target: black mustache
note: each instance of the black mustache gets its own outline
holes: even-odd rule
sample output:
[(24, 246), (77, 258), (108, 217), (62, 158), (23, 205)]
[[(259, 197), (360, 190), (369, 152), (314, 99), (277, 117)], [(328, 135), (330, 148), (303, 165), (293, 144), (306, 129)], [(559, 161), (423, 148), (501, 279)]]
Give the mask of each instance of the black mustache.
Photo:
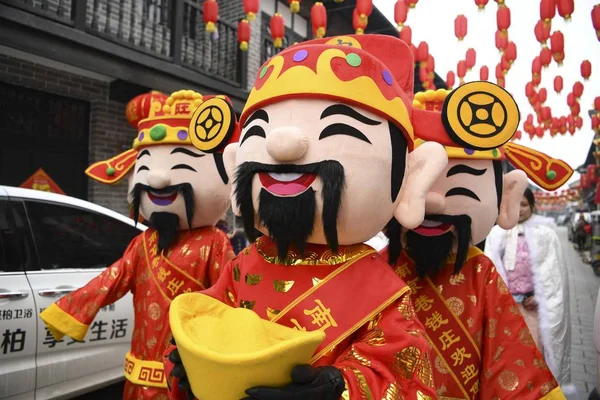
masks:
[(245, 162), (239, 166), (236, 172), (236, 179), (241, 175), (260, 173), (305, 173), (318, 175), (322, 169), (331, 160), (327, 160), (319, 162), (306, 164), (267, 164), (256, 162)]
[[(190, 183), (183, 183), (159, 189), (151, 188), (153, 187), (140, 183), (136, 183), (129, 195), (130, 202), (132, 205), (134, 216), (134, 221), (138, 221), (142, 193), (151, 191), (160, 195), (164, 195), (177, 192), (182, 194), (186, 210), (186, 217), (188, 224), (191, 230), (193, 216), (195, 209), (195, 203), (192, 184)], [(149, 218), (152, 216), (146, 216)]]

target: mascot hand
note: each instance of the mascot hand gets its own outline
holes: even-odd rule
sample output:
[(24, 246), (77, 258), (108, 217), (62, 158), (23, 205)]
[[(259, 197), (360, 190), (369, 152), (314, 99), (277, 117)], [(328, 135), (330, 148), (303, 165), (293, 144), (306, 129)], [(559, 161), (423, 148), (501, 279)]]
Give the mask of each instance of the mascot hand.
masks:
[(303, 400), (307, 399), (316, 400), (338, 400), (342, 394), (345, 388), (344, 380), (341, 372), (336, 368), (332, 366), (316, 367), (309, 365), (298, 365), (291, 371), (292, 383), (284, 388), (256, 387), (246, 390), (247, 397), (243, 400)]
[(180, 356), (176, 347), (175, 347), (168, 356), (169, 361), (173, 364), (173, 368), (171, 372), (172, 378), (177, 380), (177, 385), (178, 391), (181, 396), (187, 400), (193, 400), (196, 398), (193, 394)]

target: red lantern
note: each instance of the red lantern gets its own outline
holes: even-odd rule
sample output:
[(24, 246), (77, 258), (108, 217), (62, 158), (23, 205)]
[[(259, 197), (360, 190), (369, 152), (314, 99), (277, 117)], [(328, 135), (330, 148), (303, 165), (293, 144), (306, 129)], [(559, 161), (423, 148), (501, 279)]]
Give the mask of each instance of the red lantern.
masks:
[(502, 69), (505, 75), (510, 70), (511, 66), (511, 64), (507, 58), (506, 53), (501, 57), (500, 64)]
[(508, 44), (508, 37), (507, 33), (504, 33), (498, 30), (495, 34), (495, 42), (497, 49), (501, 52), (503, 52), (506, 48)]
[(513, 136), (512, 139), (513, 141), (520, 140), (522, 137), (522, 132), (519, 130), (517, 130)]
[(372, 0), (357, 0), (356, 3), (356, 9), (358, 13), (360, 19), (362, 23), (367, 24), (368, 22), (368, 18), (371, 14), (373, 9), (373, 5)]
[(528, 82), (525, 87), (525, 93), (529, 100), (530, 99), (536, 94), (536, 93), (532, 82)]
[(428, 57), (426, 65), (426, 69), (428, 73), (434, 73), (435, 69), (435, 61), (434, 57), (430, 54)]
[(404, 42), (410, 46), (412, 43), (412, 30), (409, 25), (405, 25), (402, 29), (399, 34), (399, 38), (404, 41)]
[(501, 80), (499, 79), (504, 79), (505, 76), (504, 71), (502, 68), (501, 64), (497, 64), (495, 70), (495, 75), (496, 79)]
[(479, 11), (483, 11), (485, 7), (489, 1), (490, 0), (475, 0), (475, 3), (478, 7)]
[(575, 95), (573, 93), (569, 93), (567, 96), (567, 104), (570, 108), (573, 107), (576, 102), (577, 102), (576, 99)]
[(542, 138), (544, 135), (544, 129), (542, 127), (538, 126), (538, 128), (537, 126), (535, 130), (536, 132), (536, 136), (540, 138)]
[(556, 31), (551, 35), (550, 39), (551, 43), (551, 50), (553, 54), (560, 53), (564, 52), (564, 36), (561, 31)]
[(576, 103), (571, 108), (571, 115), (573, 115), (575, 117), (579, 116), (580, 112), (580, 105), (578, 102), (574, 102)]
[(542, 120), (546, 122), (549, 121), (551, 121), (552, 117), (551, 111), (550, 107), (543, 107), (541, 111), (542, 116)]
[(212, 33), (216, 31), (216, 25), (218, 18), (219, 7), (216, 0), (205, 0), (203, 6), (203, 17), (207, 32)]
[(559, 15), (565, 19), (567, 21), (571, 19), (571, 16), (574, 11), (574, 0), (557, 0), (557, 7)]
[(556, 0), (541, 0), (540, 3), (540, 19), (547, 23), (551, 21), (554, 18), (556, 10)]
[(545, 23), (541, 20), (539, 21), (538, 21), (534, 29), (535, 34), (536, 38), (541, 45), (545, 45), (550, 36), (551, 30), (551, 24), (549, 23)]
[(270, 29), (274, 47), (277, 48), (281, 48), (283, 45), (283, 38), (285, 34), (285, 24), (282, 14), (276, 13), (270, 18)]
[(422, 84), (428, 80), (428, 73), (426, 67), (422, 66), (419, 69), (419, 79)]
[(580, 70), (581, 68), (581, 73), (582, 77), (586, 80), (588, 80), (591, 75), (592, 70), (592, 66), (589, 60), (584, 60), (581, 64)]
[(250, 25), (248, 19), (242, 19), (238, 24), (237, 36), (240, 50), (244, 51), (248, 51), (248, 46), (251, 35)]
[(455, 75), (453, 71), (448, 71), (446, 79), (446, 83), (449, 88), (451, 88), (454, 86), (455, 82)]
[(148, 118), (152, 103), (158, 102), (163, 105), (168, 97), (169, 96), (157, 91), (151, 91), (151, 92), (139, 95), (133, 98), (126, 106), (126, 118), (130, 125), (136, 128), (141, 120)]
[(537, 58), (536, 56), (532, 62), (532, 72), (534, 76), (538, 76), (540, 75), (542, 66), (540, 57), (538, 56)]
[(510, 9), (507, 7), (499, 7), (497, 11), (497, 29), (504, 33), (508, 30), (511, 24), (511, 18)]
[(531, 81), (535, 87), (539, 86), (541, 82), (541, 74), (532, 74), (532, 79)]
[(417, 61), (421, 63), (426, 63), (429, 56), (428, 46), (427, 42), (423, 41), (419, 43), (417, 50)]
[(538, 93), (539, 102), (542, 104), (547, 100), (547, 92), (546, 88), (541, 88)]
[(407, 19), (408, 9), (408, 5), (402, 0), (397, 0), (395, 5), (394, 16), (395, 21), (397, 24), (399, 28), (404, 26), (404, 22), (405, 23)]
[(562, 66), (562, 63), (565, 57), (564, 50), (563, 52), (557, 53), (555, 53), (552, 55), (554, 60), (557, 64), (558, 66)]
[(290, 12), (293, 14), (294, 13), (298, 13), (300, 9), (300, 1), (302, 0), (288, 0)]
[(365, 22), (366, 20), (361, 19), (358, 12), (356, 8), (355, 8), (353, 12), (353, 27), (355, 31), (356, 34), (363, 34), (365, 29), (366, 29), (367, 25)]
[(311, 22), (314, 36), (317, 38), (321, 38), (326, 35), (327, 25), (327, 14), (326, 10), (324, 6), (321, 2), (315, 2), (311, 9)]
[(244, 12), (246, 15), (247, 20), (252, 21), (256, 18), (256, 14), (258, 13), (259, 9), (259, 0), (243, 0), (243, 4)]
[(483, 81), (487, 81), (489, 77), (489, 68), (485, 65), (480, 68), (480, 80)]
[(598, 112), (596, 113), (600, 113), (600, 96), (594, 99), (594, 109)]
[(511, 41), (507, 44), (504, 55), (510, 64), (511, 64), (516, 60), (517, 56), (517, 48), (515, 43)]
[[(580, 179), (580, 187), (583, 189), (588, 189), (590, 186), (589, 177), (586, 175), (588, 174), (581, 174)], [(572, 133), (574, 133), (573, 131)]]
[(464, 78), (466, 74), (466, 62), (463, 60), (462, 60), (458, 62), (457, 67), (457, 75), (459, 78), (461, 84), (464, 83)]
[(542, 65), (545, 68), (549, 66), (552, 60), (552, 52), (549, 48), (545, 47), (541, 49), (539, 57)]
[(457, 37), (459, 41), (462, 41), (467, 34), (468, 25), (467, 18), (463, 15), (461, 14), (456, 17), (454, 23), (455, 36)]
[(587, 170), (586, 173), (590, 182), (591, 183), (595, 183), (597, 182), (596, 173), (596, 166), (595, 164), (591, 164), (587, 166)]
[(572, 91), (574, 95), (577, 99), (581, 98), (582, 94), (583, 94), (584, 88), (583, 84), (580, 82), (576, 82), (573, 84), (573, 88)]
[(505, 88), (505, 78), (498, 78), (496, 82), (497, 85), (503, 88)]
[(575, 120), (575, 124), (577, 128), (577, 129), (581, 129), (583, 124), (583, 119), (579, 117), (578, 116)]
[(469, 48), (466, 53), (465, 59), (466, 65), (468, 70), (470, 70), (475, 66), (476, 62), (476, 52), (473, 48)]
[(595, 132), (597, 130), (600, 125), (600, 120), (598, 116), (599, 115), (593, 115), (591, 119), (592, 124), (592, 128)]
[(593, 8), (591, 12), (591, 15), (593, 26), (596, 31), (597, 37), (599, 41), (600, 39), (600, 4), (596, 4)]
[(554, 89), (557, 94), (558, 94), (562, 91), (563, 87), (563, 78), (560, 76), (556, 76), (554, 79)]

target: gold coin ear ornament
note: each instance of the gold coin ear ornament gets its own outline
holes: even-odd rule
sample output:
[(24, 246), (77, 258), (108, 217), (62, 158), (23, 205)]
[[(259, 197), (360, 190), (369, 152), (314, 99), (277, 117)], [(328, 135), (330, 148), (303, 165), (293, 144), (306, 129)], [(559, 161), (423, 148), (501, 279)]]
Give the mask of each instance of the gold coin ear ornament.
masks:
[(195, 110), (192, 116), (188, 130), (190, 139), (193, 145), (198, 149), (204, 152), (209, 153), (215, 152), (222, 148), (228, 141), (235, 130), (235, 114), (231, 105), (225, 99), (216, 97), (205, 101)]
[(467, 83), (450, 92), (444, 103), (442, 111), (442, 121), (449, 136), (456, 144), (466, 148), (477, 150), (490, 150), (500, 147), (512, 138), (518, 127), (520, 116), (518, 107), (512, 96), (500, 86), (484, 81)]

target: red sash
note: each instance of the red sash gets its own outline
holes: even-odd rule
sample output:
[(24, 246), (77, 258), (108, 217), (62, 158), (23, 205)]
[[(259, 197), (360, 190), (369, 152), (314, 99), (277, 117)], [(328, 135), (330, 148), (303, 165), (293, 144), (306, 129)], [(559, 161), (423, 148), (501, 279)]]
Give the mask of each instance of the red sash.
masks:
[(481, 362), (480, 349), (460, 319), (452, 310), (453, 305), (448, 303), (442, 296), (429, 278), (421, 279), (417, 277), (415, 268), (411, 268), (405, 260), (395, 271), (401, 278), (405, 279), (412, 292), (411, 298), (419, 319), (423, 324), (432, 347), (439, 356), (447, 369), (466, 399), (475, 399), (479, 390), (479, 381)]
[(148, 270), (159, 290), (168, 302), (172, 301), (178, 294), (195, 292), (206, 289), (200, 281), (193, 277), (177, 266), (161, 253), (159, 255), (157, 246), (158, 232), (147, 230), (143, 236), (143, 241), (144, 253)]
[(369, 250), (360, 256), (347, 262), (304, 293), (282, 310), (272, 321), (287, 326), (301, 330), (321, 330), (326, 332), (326, 338), (317, 349), (309, 363), (314, 363), (329, 352), (337, 345), (356, 331), (404, 294), (410, 290), (395, 274), (393, 270), (376, 254), (375, 250)]

